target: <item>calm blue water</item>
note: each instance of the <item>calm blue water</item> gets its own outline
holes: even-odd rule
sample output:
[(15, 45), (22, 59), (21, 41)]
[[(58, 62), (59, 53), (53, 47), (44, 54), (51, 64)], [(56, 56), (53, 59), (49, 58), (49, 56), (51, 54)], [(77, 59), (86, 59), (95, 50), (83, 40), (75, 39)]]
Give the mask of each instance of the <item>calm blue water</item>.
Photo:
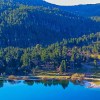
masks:
[(34, 81), (30, 82), (25, 82), (22, 81), (18, 82), (0, 82), (0, 100), (100, 100), (100, 89), (97, 89), (87, 88), (83, 86), (78, 85), (74, 85), (73, 83), (66, 81), (68, 82), (61, 82), (61, 81), (57, 83), (58, 82), (52, 82), (54, 83), (48, 82), (32, 82)]

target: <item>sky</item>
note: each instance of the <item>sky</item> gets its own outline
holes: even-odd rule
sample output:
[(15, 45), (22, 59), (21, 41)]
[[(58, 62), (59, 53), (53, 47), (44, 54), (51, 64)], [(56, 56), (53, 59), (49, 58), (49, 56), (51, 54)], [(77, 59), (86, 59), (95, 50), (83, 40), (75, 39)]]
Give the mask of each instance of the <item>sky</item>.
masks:
[(45, 0), (43, 1), (47, 1), (47, 2), (59, 5), (68, 5), (66, 6), (71, 5), (69, 6), (73, 5), (86, 4), (93, 4), (100, 3), (100, 0)]

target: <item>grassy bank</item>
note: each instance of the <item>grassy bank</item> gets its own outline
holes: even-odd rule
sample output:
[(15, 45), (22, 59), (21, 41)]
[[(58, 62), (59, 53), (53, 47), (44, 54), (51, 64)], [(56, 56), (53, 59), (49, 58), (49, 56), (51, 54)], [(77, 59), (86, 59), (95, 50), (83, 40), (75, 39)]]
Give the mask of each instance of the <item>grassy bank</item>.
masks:
[[(68, 80), (68, 79), (76, 81), (75, 80), (83, 81), (81, 80), (95, 81), (93, 82), (97, 83), (99, 84), (100, 82), (99, 83), (97, 82), (100, 81), (100, 79), (100, 78), (88, 77), (84, 74), (80, 74), (76, 73), (71, 75), (72, 74), (68, 75), (57, 75), (53, 73), (54, 74), (46, 75), (48, 74), (43, 75), (39, 75), (29, 76), (16, 76), (12, 75), (8, 76), (2, 76), (1, 75), (0, 80)], [(96, 73), (96, 75), (97, 75), (97, 74)]]
[(36, 76), (39, 78), (44, 80), (47, 79), (52, 79), (65, 80), (70, 79), (71, 76)]

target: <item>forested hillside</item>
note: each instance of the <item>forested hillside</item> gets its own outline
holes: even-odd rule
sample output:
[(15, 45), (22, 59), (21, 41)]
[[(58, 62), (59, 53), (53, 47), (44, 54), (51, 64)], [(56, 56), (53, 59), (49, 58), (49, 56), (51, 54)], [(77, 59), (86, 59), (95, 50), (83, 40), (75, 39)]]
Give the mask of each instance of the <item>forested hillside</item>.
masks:
[[(34, 74), (38, 69), (38, 71), (43, 70), (49, 70), (56, 71), (61, 73), (66, 72), (70, 72), (70, 70), (78, 72), (77, 71), (82, 68), (82, 64), (89, 63), (94, 66), (94, 68), (98, 69), (100, 65), (97, 64), (100, 60), (100, 28), (99, 13), (99, 9), (97, 5), (92, 5), (67, 7), (63, 7), (54, 5), (47, 3), (42, 0), (30, 0), (0, 0), (0, 74), (3, 75), (7, 75), (11, 74), (16, 75), (25, 75)], [(91, 8), (95, 8), (96, 14), (95, 14), (90, 11), (89, 14), (87, 11)], [(87, 10), (85, 12), (85, 9), (89, 9)], [(97, 6), (97, 11), (96, 9)]]
[(33, 6), (25, 5), (17, 3), (7, 2), (7, 1), (5, 2), (1, 2), (0, 5), (0, 43), (1, 47), (13, 46), (22, 47), (28, 47), (33, 46), (37, 44), (47, 45), (55, 42), (60, 41), (64, 38), (72, 38), (81, 36), (85, 34), (95, 33), (100, 31), (100, 22), (97, 22), (92, 20), (88, 18), (80, 17), (79, 15), (73, 14), (74, 13), (64, 11), (57, 8), (48, 8), (40, 6)]
[(78, 38), (64, 39), (63, 41), (52, 44), (47, 47), (43, 47), (42, 45), (37, 44), (36, 46), (29, 48), (20, 48), (14, 47), (0, 48), (0, 73), (4, 74), (22, 75), (26, 75), (31, 74), (36, 72), (34, 71), (41, 70), (53, 70), (57, 71), (58, 68), (60, 72), (67, 72), (71, 69), (75, 70), (73, 71), (77, 71), (82, 68), (82, 63), (92, 62), (92, 64), (94, 67), (95, 68), (99, 68), (98, 63), (97, 63), (100, 59), (100, 33), (93, 34), (93, 33), (89, 35), (85, 35), (83, 36)]

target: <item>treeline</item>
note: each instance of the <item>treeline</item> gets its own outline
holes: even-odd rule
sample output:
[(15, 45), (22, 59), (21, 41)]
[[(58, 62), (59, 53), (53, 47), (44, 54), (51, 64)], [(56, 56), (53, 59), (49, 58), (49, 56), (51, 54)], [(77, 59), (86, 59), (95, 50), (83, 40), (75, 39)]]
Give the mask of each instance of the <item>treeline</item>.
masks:
[(79, 38), (75, 38), (69, 39), (68, 40), (64, 39), (62, 42), (58, 42), (50, 45), (46, 47), (41, 46), (43, 45), (38, 44), (34, 47), (26, 48), (9, 47), (5, 48), (0, 48), (0, 73), (5, 74), (26, 75), (31, 74), (35, 72), (35, 70), (55, 70), (62, 73), (65, 72), (69, 72), (70, 69), (77, 70), (81, 68), (81, 64), (83, 63), (90, 62), (92, 61), (97, 68), (97, 62), (99, 58), (92, 58), (91, 54), (100, 54), (100, 33), (96, 33), (96, 34), (85, 35)]
[(63, 11), (57, 8), (48, 8), (40, 6), (30, 6), (17, 3), (13, 4), (10, 2), (0, 2), (0, 43), (1, 47), (13, 46), (16, 47), (27, 47), (34, 46), (37, 44), (46, 45), (60, 41), (64, 38), (73, 38), (81, 36), (84, 34), (86, 34), (95, 33), (100, 31), (100, 23), (98, 22), (96, 22), (88, 18), (81, 17), (70, 12)]

